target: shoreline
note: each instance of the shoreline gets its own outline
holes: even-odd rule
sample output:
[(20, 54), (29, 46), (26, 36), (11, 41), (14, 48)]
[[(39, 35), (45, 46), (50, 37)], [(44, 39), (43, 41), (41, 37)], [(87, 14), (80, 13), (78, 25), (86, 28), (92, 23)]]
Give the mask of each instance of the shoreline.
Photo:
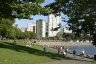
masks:
[(37, 41), (36, 44), (41, 45), (46, 45), (51, 47), (56, 46), (93, 46), (91, 42), (44, 42), (46, 41), (42, 42), (44, 41), (40, 42)]

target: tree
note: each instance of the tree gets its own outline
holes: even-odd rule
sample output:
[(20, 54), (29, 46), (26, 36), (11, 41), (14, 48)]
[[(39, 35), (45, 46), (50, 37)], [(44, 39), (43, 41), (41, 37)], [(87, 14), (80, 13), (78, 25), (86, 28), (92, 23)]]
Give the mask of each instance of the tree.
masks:
[(28, 31), (25, 32), (25, 33), (27, 37), (27, 38), (34, 39), (36, 38), (36, 33)]
[[(77, 35), (79, 36), (82, 32), (88, 34), (93, 35), (93, 38), (96, 37), (95, 34), (96, 36), (96, 3), (95, 5), (96, 0), (55, 0), (55, 2), (46, 6), (47, 7), (51, 7), (49, 8), (53, 10), (52, 14), (53, 13), (62, 12), (63, 13), (69, 17), (69, 20), (67, 21), (66, 20), (65, 18), (65, 22), (67, 22), (69, 23), (67, 24), (71, 27), (69, 28), (72, 29), (76, 34)], [(96, 46), (96, 40), (93, 39), (93, 40), (95, 43)]]
[[(0, 35), (4, 37), (9, 37), (8, 36), (10, 34), (6, 32), (11, 31), (13, 30), (9, 30), (12, 29), (13, 29), (12, 26), (15, 21), (15, 18), (19, 18), (19, 19), (23, 18), (26, 19), (30, 19), (30, 17), (31, 15), (42, 14), (49, 10), (48, 8), (44, 7), (43, 8), (40, 4), (44, 2), (46, 0), (0, 0)], [(13, 31), (16, 29), (14, 27), (14, 30)], [(15, 32), (11, 32), (13, 33)], [(7, 34), (7, 36), (5, 35)], [(10, 35), (12, 35), (11, 33)]]
[(3, 18), (28, 18), (32, 15), (40, 14), (40, 13), (46, 9), (47, 8), (43, 8), (43, 7), (39, 5), (45, 1), (46, 0), (0, 0), (0, 17)]
[(60, 32), (59, 31), (55, 37), (55, 39), (62, 39), (62, 33)]
[(32, 32), (30, 32), (30, 37), (31, 39), (35, 39), (36, 37), (36, 33)]
[(8, 33), (6, 32), (8, 32), (12, 29), (12, 25), (14, 22), (15, 21), (10, 21), (10, 19), (4, 19), (3, 17), (1, 22), (0, 20), (0, 34), (2, 37), (6, 37)]
[(7, 29), (5, 30), (7, 30), (5, 38), (6, 37), (11, 39), (16, 38), (16, 34), (17, 36), (15, 27), (11, 27)]

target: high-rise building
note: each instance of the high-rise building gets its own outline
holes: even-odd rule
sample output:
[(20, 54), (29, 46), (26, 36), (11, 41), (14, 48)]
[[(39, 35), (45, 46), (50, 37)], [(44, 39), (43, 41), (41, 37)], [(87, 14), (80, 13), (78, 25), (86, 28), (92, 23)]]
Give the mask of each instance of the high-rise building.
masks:
[(27, 26), (27, 31), (30, 31), (36, 33), (36, 24), (32, 23), (28, 23)]
[(57, 16), (53, 14), (49, 14), (48, 19), (48, 37), (55, 37), (60, 30), (60, 23), (61, 19), (60, 16)]
[(46, 22), (45, 21), (40, 19), (41, 20), (37, 20), (36, 25), (36, 30), (37, 38), (40, 39), (42, 39), (40, 38), (47, 36), (45, 35), (46, 33)]

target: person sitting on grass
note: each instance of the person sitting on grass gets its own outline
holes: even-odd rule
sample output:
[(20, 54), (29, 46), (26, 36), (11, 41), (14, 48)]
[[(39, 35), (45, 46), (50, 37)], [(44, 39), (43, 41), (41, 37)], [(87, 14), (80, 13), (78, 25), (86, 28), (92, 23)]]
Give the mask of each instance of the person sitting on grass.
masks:
[(66, 53), (64, 49), (62, 53), (65, 58), (66, 54)]
[(61, 47), (60, 51), (60, 55), (65, 57), (66, 55), (66, 53), (64, 47)]

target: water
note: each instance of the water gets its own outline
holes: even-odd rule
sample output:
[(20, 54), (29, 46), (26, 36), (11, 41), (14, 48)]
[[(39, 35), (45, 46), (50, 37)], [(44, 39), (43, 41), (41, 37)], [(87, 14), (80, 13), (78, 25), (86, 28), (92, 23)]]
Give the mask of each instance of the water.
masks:
[(73, 49), (74, 51), (75, 49), (77, 54), (81, 54), (81, 52), (84, 48), (85, 54), (93, 55), (96, 54), (96, 47), (94, 46), (65, 46), (63, 47), (68, 48), (72, 53)]

